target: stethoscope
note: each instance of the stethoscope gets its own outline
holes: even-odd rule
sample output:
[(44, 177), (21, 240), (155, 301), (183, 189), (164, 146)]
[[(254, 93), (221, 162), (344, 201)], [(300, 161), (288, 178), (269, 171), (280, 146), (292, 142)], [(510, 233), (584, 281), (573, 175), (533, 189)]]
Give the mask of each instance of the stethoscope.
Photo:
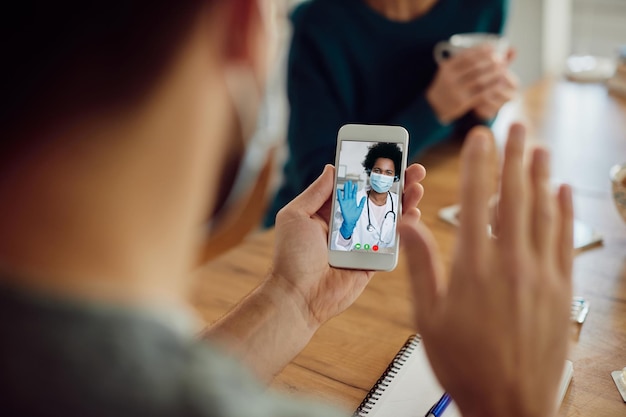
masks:
[[(381, 223), (380, 231), (379, 236), (379, 242), (386, 243), (391, 243), (382, 241), (383, 231), (383, 227), (387, 218), (391, 214), (393, 217), (393, 225), (396, 221), (396, 215), (394, 211), (394, 206), (393, 199), (391, 195), (390, 191), (388, 191), (388, 197), (391, 202), (391, 210), (386, 212)], [(369, 193), (368, 191), (367, 200), (367, 205), (368, 225), (365, 229), (369, 232), (373, 232), (377, 229), (372, 225), (370, 215)]]

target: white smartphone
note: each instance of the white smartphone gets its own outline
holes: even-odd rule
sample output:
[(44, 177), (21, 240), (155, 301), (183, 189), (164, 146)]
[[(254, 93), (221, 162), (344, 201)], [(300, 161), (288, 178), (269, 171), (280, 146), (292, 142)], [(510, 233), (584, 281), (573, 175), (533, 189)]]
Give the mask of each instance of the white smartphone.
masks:
[(338, 133), (335, 165), (336, 169), (335, 186), (329, 230), (328, 250), (330, 265), (342, 268), (368, 270), (391, 270), (396, 267), (398, 258), (399, 238), (396, 230), (402, 211), (402, 194), (404, 186), (404, 174), (406, 169), (409, 134), (406, 129), (398, 126), (364, 125), (349, 124), (342, 126)]

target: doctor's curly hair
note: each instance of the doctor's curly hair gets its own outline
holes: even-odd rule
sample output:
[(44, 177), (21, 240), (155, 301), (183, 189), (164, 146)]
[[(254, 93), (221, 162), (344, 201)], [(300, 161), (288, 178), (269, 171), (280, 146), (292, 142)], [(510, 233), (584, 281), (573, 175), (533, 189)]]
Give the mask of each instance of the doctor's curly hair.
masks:
[(378, 158), (385, 158), (393, 160), (395, 175), (394, 181), (399, 181), (402, 162), (402, 152), (398, 145), (394, 143), (379, 142), (372, 145), (368, 148), (368, 152), (362, 164), (367, 174), (370, 175), (375, 163)]

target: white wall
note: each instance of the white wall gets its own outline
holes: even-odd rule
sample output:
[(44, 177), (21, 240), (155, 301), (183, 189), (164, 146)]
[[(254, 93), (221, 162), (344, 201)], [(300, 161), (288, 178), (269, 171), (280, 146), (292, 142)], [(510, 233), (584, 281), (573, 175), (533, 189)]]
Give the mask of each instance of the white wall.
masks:
[(518, 50), (518, 59), (513, 65), (513, 69), (520, 77), (523, 86), (527, 86), (548, 74), (561, 74), (566, 58), (571, 54), (587, 54), (612, 57), (618, 45), (626, 43), (626, 0), (512, 0), (511, 11), (507, 28), (507, 35)]
[(616, 46), (626, 44), (626, 0), (573, 0), (572, 43), (572, 52), (576, 54), (588, 54), (604, 56), (615, 56)]
[(519, 76), (523, 86), (529, 85), (548, 74), (558, 74), (562, 72), (565, 60), (570, 53), (572, 9), (571, 0), (513, 0), (506, 30), (512, 45), (516, 47), (518, 54), (517, 58), (512, 67)]

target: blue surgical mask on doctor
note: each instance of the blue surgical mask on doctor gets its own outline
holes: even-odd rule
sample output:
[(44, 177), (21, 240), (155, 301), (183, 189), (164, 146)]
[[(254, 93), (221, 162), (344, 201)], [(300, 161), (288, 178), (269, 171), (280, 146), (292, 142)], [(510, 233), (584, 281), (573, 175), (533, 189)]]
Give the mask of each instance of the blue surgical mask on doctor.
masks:
[(370, 184), (372, 189), (378, 193), (385, 193), (390, 190), (392, 186), (394, 181), (394, 177), (376, 173), (371, 173), (370, 178)]

